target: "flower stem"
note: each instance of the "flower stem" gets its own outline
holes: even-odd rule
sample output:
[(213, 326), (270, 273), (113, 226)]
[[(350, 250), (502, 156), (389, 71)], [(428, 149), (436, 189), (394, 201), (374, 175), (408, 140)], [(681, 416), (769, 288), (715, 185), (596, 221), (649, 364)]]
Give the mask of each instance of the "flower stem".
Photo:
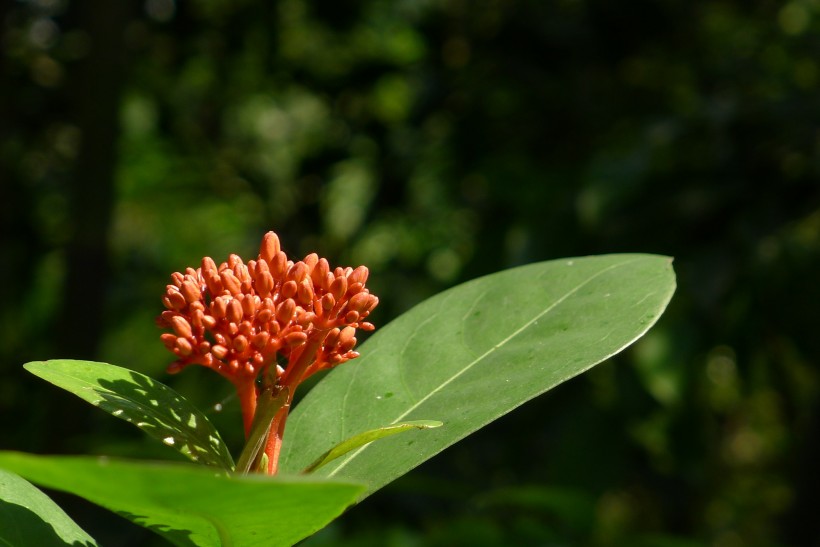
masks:
[(286, 416), (292, 396), (288, 389), (271, 386), (263, 391), (260, 395), (260, 403), (257, 409), (257, 414), (253, 420), (246, 444), (235, 467), (238, 472), (246, 473), (253, 469), (266, 442), (272, 424), (280, 413), (284, 410)]
[(248, 380), (243, 378), (234, 383), (235, 385), (241, 408), (246, 440), (250, 434), (251, 429), (257, 406), (257, 393), (255, 383), (252, 379)]
[(285, 372), (280, 379), (281, 385), (288, 391), (287, 400), (277, 412), (271, 423), (265, 448), (265, 453), (268, 458), (267, 474), (276, 475), (278, 471), (278, 462), (286, 423), (295, 390), (301, 381), (307, 368), (315, 361), (316, 355), (330, 329), (315, 330), (302, 347), (300, 352), (293, 363), (289, 364)]

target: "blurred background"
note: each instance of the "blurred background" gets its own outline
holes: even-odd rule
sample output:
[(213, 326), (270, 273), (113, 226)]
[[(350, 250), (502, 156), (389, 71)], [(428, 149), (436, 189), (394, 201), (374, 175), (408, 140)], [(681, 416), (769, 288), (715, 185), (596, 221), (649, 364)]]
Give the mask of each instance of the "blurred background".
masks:
[[(238, 450), (241, 443), (237, 404), (227, 383), (201, 368), (170, 378), (163, 369), (170, 362), (153, 321), (170, 273), (198, 264), (201, 257), (254, 256), (263, 232), (275, 229), (291, 256), (317, 251), (335, 264), (370, 267), (370, 289), (382, 299), (373, 320), (378, 326), (441, 289), (484, 274), (539, 260), (612, 252), (649, 252), (674, 256), (680, 289), (655, 329), (627, 352), (506, 416), (373, 496), (305, 544), (380, 546), (471, 545), (716, 546), (820, 545), (820, 526), (811, 503), (820, 487), (820, 282), (820, 4), (815, 0), (766, 1), (598, 0), (364, 0), (349, 2), (230, 0), (80, 2), (69, 0), (20, 0), (0, 5), (0, 448), (47, 453), (84, 453), (173, 458), (175, 453), (142, 437), (141, 433), (24, 372), (24, 361), (61, 357), (103, 360), (153, 375), (208, 409), (228, 442)], [(152, 535), (73, 497), (54, 494), (70, 514), (105, 545), (163, 545)]]

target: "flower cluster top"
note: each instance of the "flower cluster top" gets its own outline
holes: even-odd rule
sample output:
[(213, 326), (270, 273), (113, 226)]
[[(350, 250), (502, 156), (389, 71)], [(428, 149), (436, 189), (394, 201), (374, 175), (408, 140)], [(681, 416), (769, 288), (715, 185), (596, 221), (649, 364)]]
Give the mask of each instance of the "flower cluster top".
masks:
[(369, 271), (365, 266), (331, 269), (327, 260), (314, 253), (297, 262), (288, 260), (275, 233), (269, 231), (263, 238), (258, 257), (245, 263), (238, 255), (230, 255), (227, 261), (218, 266), (210, 257), (203, 257), (200, 268), (174, 273), (162, 299), (166, 309), (158, 319), (158, 324), (173, 331), (160, 336), (165, 346), (178, 357), (168, 368), (173, 374), (194, 363), (214, 369), (237, 385), (254, 381), (273, 364), (277, 381), (287, 375), (288, 368), (307, 351), (315, 352), (292, 381), (296, 384), (317, 371), (331, 367), (358, 356), (354, 350), (356, 329), (373, 330), (374, 326), (365, 320), (379, 302), (365, 286)]

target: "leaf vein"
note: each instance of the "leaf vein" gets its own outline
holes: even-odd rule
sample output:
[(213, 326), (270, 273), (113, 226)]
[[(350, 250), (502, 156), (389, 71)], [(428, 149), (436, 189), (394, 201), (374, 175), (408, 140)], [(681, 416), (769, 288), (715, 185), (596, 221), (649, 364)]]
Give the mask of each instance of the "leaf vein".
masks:
[[(621, 263), (611, 265), (597, 272), (578, 284), (546, 308), (502, 340), (473, 360), (419, 400), (390, 423), (397, 423), (405, 418), (424, 403), (477, 364), (542, 318), (584, 287), (598, 277), (614, 269), (622, 267), (635, 260), (628, 260)], [(333, 476), (369, 446), (365, 445), (353, 452), (328, 474), (329, 478)]]

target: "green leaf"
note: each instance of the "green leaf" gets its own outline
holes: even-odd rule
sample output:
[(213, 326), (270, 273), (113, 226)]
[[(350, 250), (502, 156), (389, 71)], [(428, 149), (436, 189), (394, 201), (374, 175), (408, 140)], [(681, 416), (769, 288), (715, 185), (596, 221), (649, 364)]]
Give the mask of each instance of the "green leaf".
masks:
[(147, 433), (180, 452), (195, 462), (233, 470), (233, 461), (230, 453), (217, 431), (207, 418), (181, 395), (167, 386), (140, 373), (105, 363), (69, 360), (51, 360), (26, 363), (25, 368), (34, 374), (70, 392), (117, 417), (132, 423)]
[(11, 470), (42, 486), (79, 495), (161, 535), (176, 545), (262, 547), (289, 546), (320, 529), (340, 514), (364, 490), (361, 485), (305, 477), (283, 478), (258, 475), (231, 475), (208, 467), (184, 463), (152, 463), (79, 456), (38, 456), (13, 452), (0, 452), (0, 467)]
[(280, 469), (292, 473), (304, 468), (332, 446), (358, 432), (370, 430), (383, 425), (436, 415), (446, 427), (424, 432), (411, 432), (361, 447), (321, 468), (316, 474), (347, 478), (368, 484), (368, 494), (405, 473), (457, 441), (527, 401), (598, 364), (633, 343), (658, 320), (674, 292), (675, 280), (670, 257), (633, 254), (564, 259), (529, 265), (473, 280), (428, 299), (381, 329), (361, 347), (362, 357), (330, 372), (294, 410), (287, 424)]
[(303, 470), (303, 473), (309, 473), (346, 454), (350, 451), (375, 441), (395, 434), (414, 429), (430, 429), (438, 427), (444, 424), (440, 421), (424, 420), (418, 420), (391, 425), (368, 431), (355, 435), (340, 443), (325, 453)]
[(90, 547), (99, 545), (75, 523), (46, 495), (27, 481), (17, 475), (0, 469), (0, 545), (18, 547), (68, 546), (79, 547)]

